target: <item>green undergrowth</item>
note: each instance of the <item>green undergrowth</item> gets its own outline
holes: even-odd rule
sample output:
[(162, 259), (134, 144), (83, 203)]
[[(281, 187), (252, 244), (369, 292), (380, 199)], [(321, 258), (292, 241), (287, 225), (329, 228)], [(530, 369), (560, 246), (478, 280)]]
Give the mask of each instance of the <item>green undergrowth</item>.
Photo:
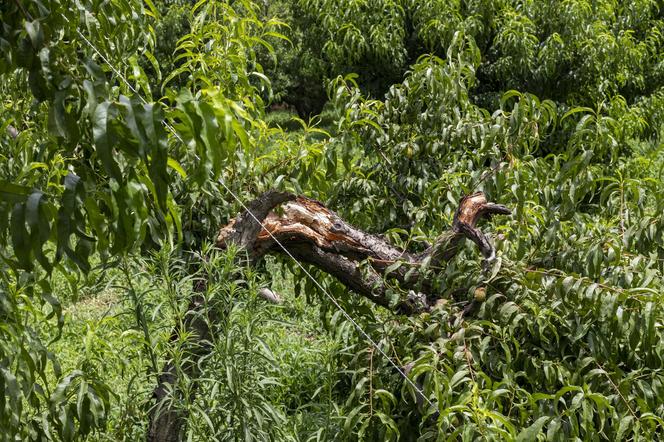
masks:
[[(664, 438), (664, 18), (660, 1), (515, 0), (451, 2), (440, 0), (165, 0), (161, 1), (15, 0), (0, 7), (0, 441), (144, 440), (153, 390), (163, 366), (171, 362), (177, 375), (163, 402), (184, 416), (181, 439), (189, 441), (553, 441), (640, 441)], [(359, 229), (383, 235), (392, 243), (417, 253), (448, 231), (461, 197), (478, 191), (513, 211), (478, 225), (495, 243), (496, 259), (487, 263), (469, 240), (448, 263), (413, 267), (429, 296), (446, 300), (430, 312), (405, 318), (357, 296), (331, 276), (310, 267), (313, 280), (293, 263), (277, 257), (250, 267), (240, 251), (201, 248), (249, 202), (271, 188), (316, 198)], [(413, 297), (388, 270), (382, 275), (392, 307)], [(281, 293), (284, 303), (271, 305), (256, 294), (264, 286)], [(182, 324), (193, 320), (211, 331), (203, 341)], [(354, 321), (332, 305), (327, 294), (333, 295)], [(375, 342), (375, 348), (355, 329), (356, 321)], [(412, 368), (405, 380), (393, 366)], [(389, 270), (411, 263), (395, 260)]]
[[(169, 294), (157, 270), (159, 256), (140, 260), (140, 265), (130, 265), (131, 288), (124, 273), (118, 268), (105, 271), (95, 270), (87, 277), (87, 285), (79, 283), (74, 293), (62, 277), (54, 278), (53, 285), (58, 288), (60, 298), (71, 300), (63, 306), (64, 322), (59, 339), (53, 343), (51, 348), (58, 358), (61, 373), (85, 372), (87, 376), (102, 376), (110, 388), (111, 412), (105, 425), (92, 438), (96, 440), (138, 440), (145, 437), (149, 403), (156, 380), (150, 355), (156, 355), (158, 370), (167, 362), (163, 355), (173, 356), (174, 348), (167, 343), (173, 324), (173, 310), (167, 306)], [(234, 293), (236, 310), (230, 317), (230, 327), (240, 330), (249, 346), (258, 346), (267, 368), (258, 384), (248, 386), (264, 395), (275, 408), (272, 417), (284, 429), (278, 433), (286, 440), (305, 440), (321, 427), (338, 425), (339, 417), (334, 422), (335, 406), (330, 396), (333, 392), (338, 367), (335, 358), (340, 346), (333, 335), (320, 328), (318, 306), (294, 293), (292, 275), (283, 269), (283, 265), (272, 260), (266, 264), (261, 285), (269, 287), (282, 297), (282, 305), (271, 304), (246, 288)], [(229, 387), (224, 373), (223, 385), (204, 377), (194, 400), (189, 404), (192, 415), (191, 437), (195, 440), (207, 440), (212, 428), (207, 424), (216, 419), (226, 420), (232, 412), (207, 401), (219, 395), (219, 390)], [(142, 313), (149, 319), (148, 340), (136, 319), (137, 299)], [(41, 329), (44, 336), (57, 336), (57, 324), (45, 320)], [(178, 283), (179, 307), (184, 307), (190, 285)], [(244, 367), (248, 375), (255, 374), (255, 367)], [(58, 383), (52, 369), (49, 376), (52, 384)], [(225, 367), (214, 367), (209, 374), (217, 373)], [(135, 299), (132, 290), (141, 295)], [(161, 259), (174, 259), (170, 254)]]

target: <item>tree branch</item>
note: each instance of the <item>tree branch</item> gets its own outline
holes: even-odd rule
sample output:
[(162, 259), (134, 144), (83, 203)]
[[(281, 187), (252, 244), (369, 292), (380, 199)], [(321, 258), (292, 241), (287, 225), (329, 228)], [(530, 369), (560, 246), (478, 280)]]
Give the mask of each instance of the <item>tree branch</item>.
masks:
[(265, 230), (245, 211), (218, 232), (216, 243), (218, 247), (223, 248), (232, 243), (244, 248), (255, 261), (268, 253), (284, 253), (273, 238), (283, 245), (296, 259), (313, 265), (333, 276), (353, 291), (385, 307), (390, 307), (385, 280), (390, 266), (398, 261), (404, 264), (389, 272), (389, 277), (397, 280), (401, 288), (412, 292), (422, 290), (427, 293), (413, 293), (394, 307), (397, 312), (410, 314), (429, 309), (438, 296), (431, 292), (431, 283), (422, 277), (422, 269), (436, 267), (455, 256), (463, 239), (468, 238), (476, 244), (485, 259), (491, 261), (495, 255), (494, 249), (488, 237), (476, 227), (479, 220), (498, 214), (511, 214), (510, 210), (502, 205), (488, 202), (484, 194), (479, 192), (462, 198), (455, 214), (452, 229), (440, 235), (431, 247), (418, 255), (396, 247), (379, 237), (362, 231), (349, 224), (321, 203), (307, 197), (269, 191), (247, 205), (265, 225)]
[[(222, 249), (233, 244), (245, 249), (253, 262), (270, 253), (284, 253), (274, 237), (299, 261), (313, 265), (333, 276), (354, 292), (398, 313), (411, 314), (427, 310), (433, 306), (438, 298), (425, 275), (424, 269), (436, 267), (455, 256), (463, 239), (467, 238), (477, 244), (485, 260), (492, 260), (495, 253), (489, 238), (476, 227), (478, 220), (497, 214), (510, 214), (509, 210), (504, 206), (487, 202), (483, 193), (476, 193), (462, 198), (455, 214), (452, 229), (440, 235), (431, 247), (418, 255), (393, 246), (381, 238), (353, 227), (321, 203), (312, 199), (272, 190), (265, 193), (247, 204), (247, 209), (219, 231), (215, 244)], [(179, 376), (194, 378), (199, 374), (198, 361), (208, 352), (211, 332), (208, 322), (200, 315), (205, 299), (206, 281), (198, 281), (194, 284), (193, 293), (184, 323), (173, 329), (172, 340), (184, 333), (192, 337), (185, 347), (187, 357), (178, 370), (173, 362), (166, 362), (153, 393), (154, 405), (151, 411), (147, 438), (148, 442), (173, 442), (181, 439), (188, 414), (179, 406), (184, 392), (177, 389)], [(408, 295), (395, 306), (391, 304), (386, 283), (387, 279), (395, 279), (401, 288), (408, 291)], [(270, 292), (261, 291), (260, 295), (273, 302), (279, 299)], [(398, 262), (405, 264), (395, 268), (391, 265)], [(212, 317), (211, 322), (219, 321), (219, 317)]]

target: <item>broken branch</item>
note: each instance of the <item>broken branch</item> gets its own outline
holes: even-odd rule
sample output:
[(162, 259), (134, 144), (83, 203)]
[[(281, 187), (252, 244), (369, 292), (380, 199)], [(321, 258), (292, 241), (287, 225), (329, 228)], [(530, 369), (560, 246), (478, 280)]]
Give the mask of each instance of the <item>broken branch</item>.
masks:
[[(408, 290), (423, 290), (427, 293), (415, 293), (399, 303), (395, 310), (403, 313), (410, 314), (429, 309), (438, 297), (430, 292), (431, 284), (423, 279), (421, 269), (435, 267), (455, 257), (462, 239), (467, 238), (475, 243), (486, 260), (491, 261), (496, 253), (488, 237), (476, 227), (479, 220), (498, 214), (511, 214), (510, 210), (505, 206), (488, 202), (484, 194), (479, 192), (463, 197), (455, 214), (452, 229), (440, 235), (431, 247), (420, 253), (412, 253), (394, 246), (381, 238), (353, 227), (320, 202), (309, 198), (276, 191), (268, 191), (246, 206), (265, 227), (260, 226), (247, 210), (243, 212), (227, 225), (221, 228), (216, 239), (216, 245), (222, 249), (232, 243), (246, 250), (253, 261), (269, 253), (283, 253), (282, 245), (297, 259), (315, 266), (336, 278), (348, 288), (382, 306), (390, 307), (385, 279), (388, 269), (393, 263), (400, 262), (406, 264), (390, 272), (389, 276), (396, 279), (402, 288)], [(370, 265), (362, 266), (363, 261)]]

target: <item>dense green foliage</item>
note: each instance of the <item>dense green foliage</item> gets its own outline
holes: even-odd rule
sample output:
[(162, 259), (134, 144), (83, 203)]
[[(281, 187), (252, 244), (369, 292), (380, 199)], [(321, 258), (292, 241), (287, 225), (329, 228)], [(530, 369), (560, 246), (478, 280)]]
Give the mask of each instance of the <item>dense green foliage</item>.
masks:
[[(325, 99), (318, 92), (326, 79), (353, 72), (360, 74), (359, 83), (363, 90), (380, 98), (393, 83), (400, 82), (403, 75), (422, 54), (429, 52), (444, 58), (456, 39), (469, 39), (482, 56), (475, 66), (477, 79), (470, 92), (481, 105), (493, 109), (505, 91), (515, 89), (570, 105), (583, 105), (592, 107), (619, 94), (631, 103), (656, 91), (664, 82), (664, 67), (661, 62), (664, 34), (661, 3), (651, 0), (628, 2), (598, 1), (488, 1), (394, 0), (358, 1), (324, 0), (292, 2), (287, 0), (270, 2), (270, 11), (293, 22), (293, 49), (297, 54), (297, 58), (286, 57), (274, 74), (286, 73), (287, 80), (276, 85), (285, 100), (299, 107), (302, 92)], [(320, 109), (321, 101), (312, 110)]]
[[(188, 412), (187, 438), (194, 440), (657, 440), (664, 437), (664, 174), (664, 10), (658, 1), (596, 1), (282, 0), (264, 3), (247, 0), (145, 1), (11, 0), (0, 8), (0, 440), (140, 440), (145, 435), (152, 390), (164, 361), (186, 365), (190, 335), (171, 336), (172, 326), (183, 323), (194, 279), (209, 279), (202, 315), (213, 330), (210, 354), (200, 362), (200, 377), (179, 379), (172, 400)], [(313, 271), (316, 278), (396, 362), (413, 366), (409, 374), (435, 406), (420, 402), (414, 389), (355, 330), (304, 274), (279, 257), (249, 268), (238, 251), (209, 250), (215, 230), (241, 209), (231, 191), (245, 201), (272, 187), (301, 192), (324, 202), (360, 228), (385, 234), (393, 243), (416, 250), (448, 228), (460, 197), (477, 190), (514, 209), (514, 216), (489, 223), (499, 255), (487, 273), (470, 243), (444, 268), (428, 269), (437, 291), (448, 301), (417, 317), (402, 317), (357, 298), (329, 276)], [(282, 120), (268, 106), (286, 102), (304, 117), (324, 111), (323, 118)], [(268, 285), (285, 295), (284, 305), (270, 306), (256, 296), (257, 288)], [(483, 302), (474, 315), (460, 315), (472, 298)], [(407, 295), (394, 286), (394, 300)]]

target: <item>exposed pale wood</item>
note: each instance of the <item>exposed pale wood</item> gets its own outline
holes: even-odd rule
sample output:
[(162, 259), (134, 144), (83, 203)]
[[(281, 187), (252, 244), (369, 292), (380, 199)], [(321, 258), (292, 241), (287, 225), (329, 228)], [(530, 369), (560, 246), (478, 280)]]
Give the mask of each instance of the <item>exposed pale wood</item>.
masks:
[(262, 288), (258, 290), (258, 295), (262, 298), (271, 303), (276, 304), (280, 304), (283, 302), (281, 297), (279, 294), (268, 288)]

